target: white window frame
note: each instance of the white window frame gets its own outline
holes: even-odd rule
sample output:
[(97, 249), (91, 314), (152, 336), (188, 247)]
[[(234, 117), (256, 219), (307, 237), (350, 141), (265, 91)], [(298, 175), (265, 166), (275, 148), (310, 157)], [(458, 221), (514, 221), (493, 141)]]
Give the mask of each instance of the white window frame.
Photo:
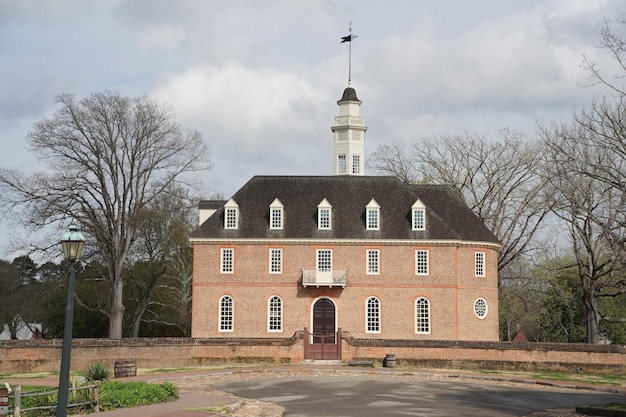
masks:
[[(325, 198), (318, 206), (318, 230), (332, 230), (332, 206)], [(323, 214), (323, 213), (327, 213), (327, 217)]]
[(270, 229), (275, 230), (282, 230), (284, 227), (284, 206), (277, 197), (270, 206), (270, 214), (269, 219), (270, 225)]
[(486, 253), (483, 251), (476, 251), (474, 254), (475, 277), (485, 277), (486, 275)]
[(316, 249), (316, 272), (328, 272), (332, 271), (333, 251), (332, 249)]
[(380, 230), (381, 221), (380, 214), (380, 206), (373, 198), (366, 207), (366, 230)]
[(234, 248), (220, 248), (220, 274), (234, 274)]
[(415, 334), (431, 334), (431, 314), (430, 301), (425, 297), (420, 297), (415, 300), (414, 306), (415, 328)]
[(485, 298), (481, 297), (478, 297), (474, 302), (473, 308), (475, 316), (483, 321), (487, 316), (488, 314), (488, 304)]
[[(219, 299), (218, 308), (218, 332), (234, 332), (234, 298), (229, 295), (224, 295)], [(224, 304), (226, 300), (229, 300), (229, 305)]]
[(365, 333), (376, 334), (381, 334), (381, 303), (379, 299), (375, 296), (371, 296), (366, 299), (365, 306)]
[(267, 312), (268, 316), (267, 327), (267, 331), (271, 333), (279, 333), (283, 332), (283, 301), (281, 297), (277, 295), (272, 295), (268, 300), (268, 308)]
[(412, 231), (421, 231), (426, 230), (426, 213), (425, 206), (419, 199), (412, 205)]
[(429, 250), (425, 249), (415, 249), (415, 274), (417, 275), (424, 276), (429, 275), (430, 270), (429, 265)]
[(352, 156), (352, 174), (360, 174), (361, 172), (361, 164), (360, 166), (361, 159), (359, 154), (355, 154), (353, 155)]
[(366, 275), (380, 275), (380, 249), (366, 249)]
[(347, 172), (347, 161), (346, 154), (341, 154), (339, 155), (338, 156), (338, 171), (336, 171), (340, 174), (346, 174)]
[(235, 230), (233, 229), (238, 229), (239, 223), (239, 207), (237, 203), (231, 198), (224, 206), (224, 229)]
[(282, 248), (269, 248), (269, 274), (283, 274), (283, 252)]

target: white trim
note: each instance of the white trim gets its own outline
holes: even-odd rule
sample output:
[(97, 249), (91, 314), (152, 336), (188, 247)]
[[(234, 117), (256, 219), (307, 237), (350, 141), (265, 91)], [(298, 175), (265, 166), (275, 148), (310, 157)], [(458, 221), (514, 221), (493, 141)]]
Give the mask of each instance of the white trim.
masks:
[[(380, 275), (381, 273), (381, 260), (380, 249), (374, 248), (366, 248), (366, 257), (365, 261), (366, 265), (366, 275)], [(377, 260), (376, 265), (377, 271), (375, 272), (370, 271), (370, 252), (377, 252)]]
[[(277, 197), (269, 207), (270, 212), (269, 219), (269, 228), (272, 230), (282, 230), (284, 227), (284, 221), (285, 223), (284, 216), (285, 212), (284, 211), (284, 206)], [(279, 225), (275, 226), (274, 223), (274, 215), (275, 211), (278, 215)]]
[[(380, 205), (373, 198), (366, 206), (366, 213), (365, 220), (366, 230), (381, 230), (381, 220)], [(370, 214), (375, 213), (376, 224), (373, 228), (370, 224)]]
[[(332, 273), (333, 267), (333, 249), (331, 248), (320, 248), (316, 249), (316, 272), (328, 272)], [(329, 254), (329, 268), (328, 270), (324, 269), (320, 271), (320, 252), (323, 252), (321, 251), (328, 252)]]
[(190, 238), (189, 240), (192, 244), (213, 243), (244, 244), (242, 243), (269, 244), (277, 244), (281, 243), (288, 244), (304, 244), (309, 245), (313, 244), (346, 245), (360, 244), (377, 245), (399, 245), (403, 246), (407, 245), (420, 246), (471, 246), (497, 250), (503, 246), (499, 243), (475, 241), (451, 240), (389, 240), (367, 239), (312, 239), (308, 240), (299, 238), (275, 239), (233, 238)]
[[(424, 296), (419, 296), (421, 297), (416, 298), (414, 302), (414, 318), (413, 316), (414, 323), (414, 328), (415, 334), (431, 334), (432, 330), (432, 314), (431, 303), (428, 298)], [(418, 305), (418, 300), (424, 300), (427, 302), (428, 312), (428, 331), (422, 331), (418, 329), (417, 311)]]
[[(234, 297), (228, 294), (225, 294), (219, 298), (218, 305), (218, 312), (217, 310), (218, 317), (218, 321), (217, 325), (219, 333), (230, 333), (234, 332), (235, 316), (235, 306)], [(222, 329), (222, 301), (227, 297), (229, 297), (231, 301), (231, 329)]]
[[(474, 267), (475, 277), (479, 277), (482, 278), (486, 277), (486, 253), (483, 251), (475, 251), (474, 254)], [(478, 274), (478, 269), (480, 265), (482, 272)], [(479, 254), (482, 258), (479, 263)]]
[[(283, 298), (278, 295), (274, 294), (269, 297), (267, 301), (267, 333), (283, 333), (284, 311), (284, 303)], [(270, 321), (271, 315), (270, 317), (271, 311), (270, 306), (271, 300), (277, 297), (280, 302), (280, 330), (274, 330), (270, 329)]]
[[(318, 211), (318, 220), (317, 224), (318, 226), (318, 230), (332, 230), (332, 205), (324, 198), (317, 207)], [(329, 217), (328, 218), (328, 227), (321, 227), (321, 211), (324, 210), (328, 210)]]
[[(415, 275), (420, 276), (426, 276), (430, 275), (430, 254), (428, 249), (415, 249), (414, 256)], [(426, 256), (426, 272), (419, 272), (418, 269), (418, 252), (425, 252)]]
[[(473, 306), (474, 313), (478, 319), (483, 320), (487, 317), (489, 311), (488, 307), (488, 303), (486, 299), (482, 297), (479, 297), (474, 301)], [(484, 303), (485, 311), (483, 315), (481, 317), (476, 310), (476, 306), (479, 301), (485, 302)]]
[[(235, 249), (231, 247), (227, 247), (229, 248), (220, 248), (220, 274), (234, 274), (234, 265)], [(231, 265), (230, 264), (231, 269), (229, 271), (225, 271), (224, 268), (224, 255), (225, 251), (231, 251), (231, 257), (230, 261)]]
[[(268, 266), (269, 274), (277, 275), (283, 273), (283, 250), (282, 248), (278, 248), (270, 247), (268, 251), (269, 262)], [(280, 270), (278, 271), (272, 271), (272, 251), (279, 251), (280, 253)]]
[[(419, 199), (412, 205), (411, 216), (411, 221), (412, 231), (422, 231), (426, 230), (426, 208), (424, 204)], [(415, 222), (416, 212), (422, 212), (422, 227), (416, 227)]]
[[(380, 299), (376, 296), (368, 296), (365, 301), (365, 334), (382, 334), (382, 307)], [(378, 311), (377, 321), (378, 329), (377, 331), (368, 330), (369, 324), (368, 320), (369, 318), (368, 304), (371, 299), (375, 299), (377, 301)]]
[[(232, 197), (224, 206), (224, 223), (223, 225), (224, 229), (235, 230), (239, 228), (239, 206)], [(235, 225), (229, 225), (228, 221), (229, 217), (228, 212), (232, 210), (234, 213), (234, 221)]]

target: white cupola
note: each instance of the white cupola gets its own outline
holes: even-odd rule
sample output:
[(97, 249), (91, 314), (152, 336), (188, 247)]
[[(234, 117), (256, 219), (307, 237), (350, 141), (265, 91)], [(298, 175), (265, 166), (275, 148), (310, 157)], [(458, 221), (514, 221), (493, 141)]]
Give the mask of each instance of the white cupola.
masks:
[(360, 106), (362, 102), (357, 97), (355, 89), (351, 87), (347, 87), (344, 91), (342, 97), (337, 103), (339, 107), (339, 113), (334, 119), (334, 125), (330, 128), (334, 135), (334, 175), (364, 175), (364, 136), (367, 128), (364, 124), (364, 119), (360, 114)]

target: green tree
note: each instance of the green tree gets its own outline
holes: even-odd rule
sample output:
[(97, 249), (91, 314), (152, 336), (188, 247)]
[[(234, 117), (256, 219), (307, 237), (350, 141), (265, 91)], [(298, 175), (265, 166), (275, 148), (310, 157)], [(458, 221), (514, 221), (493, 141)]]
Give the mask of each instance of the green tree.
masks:
[(129, 258), (134, 263), (129, 266), (128, 304), (131, 308), (130, 337), (139, 337), (142, 323), (149, 323), (151, 328), (156, 325), (162, 327), (177, 327), (182, 334), (188, 334), (190, 321), (191, 287), (191, 247), (188, 240), (189, 234), (196, 225), (196, 206), (191, 200), (186, 190), (173, 186), (146, 207), (141, 227), (138, 231), (135, 249)]
[(550, 283), (541, 310), (540, 330), (544, 341), (559, 342), (581, 343), (586, 341), (586, 314), (584, 305), (582, 301), (583, 295), (578, 280), (578, 275), (574, 267), (557, 267), (551, 273)]

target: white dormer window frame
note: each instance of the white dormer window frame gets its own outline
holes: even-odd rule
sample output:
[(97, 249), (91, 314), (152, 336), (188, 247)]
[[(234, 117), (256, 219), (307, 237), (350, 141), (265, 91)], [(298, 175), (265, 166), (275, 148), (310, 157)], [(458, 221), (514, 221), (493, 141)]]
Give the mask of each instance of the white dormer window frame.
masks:
[(424, 204), (418, 199), (412, 206), (412, 231), (421, 231), (426, 230), (426, 208)]
[(270, 229), (275, 230), (282, 230), (284, 226), (284, 206), (277, 197), (270, 205), (270, 216), (269, 220), (270, 224)]
[(324, 198), (318, 206), (318, 230), (332, 230), (332, 205)]
[(239, 219), (240, 215), (239, 206), (232, 198), (224, 205), (224, 229), (239, 229)]
[(380, 230), (380, 225), (381, 221), (380, 216), (380, 206), (373, 198), (366, 207), (366, 230)]

